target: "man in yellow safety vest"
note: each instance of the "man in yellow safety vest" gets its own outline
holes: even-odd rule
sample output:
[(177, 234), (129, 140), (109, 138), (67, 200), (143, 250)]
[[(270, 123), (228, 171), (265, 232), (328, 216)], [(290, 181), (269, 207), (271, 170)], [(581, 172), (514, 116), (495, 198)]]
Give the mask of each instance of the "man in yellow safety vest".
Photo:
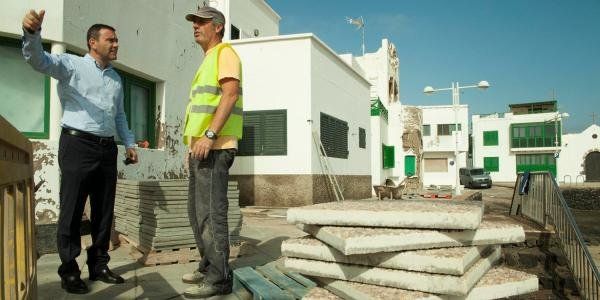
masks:
[(242, 136), (242, 86), (241, 63), (239, 57), (230, 45), (221, 42), (224, 34), (225, 16), (214, 7), (200, 7), (197, 12), (186, 15), (186, 20), (193, 22), (194, 39), (203, 49), (205, 57), (192, 82), (190, 92), (190, 101), (186, 110), (184, 135), (184, 143), (189, 145), (189, 191), (188, 208), (190, 221), (201, 257), (198, 268), (191, 273), (183, 275), (182, 280), (187, 283), (198, 284), (185, 290), (185, 296), (189, 298), (202, 298), (231, 293), (233, 278), (228, 262), (229, 252), (228, 223), (227, 219), (228, 205), (227, 193), (229, 170), (236, 154), (238, 141)]

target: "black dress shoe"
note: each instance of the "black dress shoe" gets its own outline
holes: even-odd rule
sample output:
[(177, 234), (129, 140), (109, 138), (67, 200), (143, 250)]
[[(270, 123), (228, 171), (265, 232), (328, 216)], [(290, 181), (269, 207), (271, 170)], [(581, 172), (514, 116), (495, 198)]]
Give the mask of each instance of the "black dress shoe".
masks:
[(85, 294), (89, 292), (89, 290), (86, 284), (80, 279), (79, 275), (69, 274), (70, 275), (66, 275), (61, 278), (61, 287), (69, 293), (78, 294)]
[(97, 272), (92, 272), (90, 269), (90, 275), (89, 279), (93, 281), (99, 280), (110, 284), (120, 284), (125, 282), (123, 278), (120, 276), (114, 273), (107, 267), (104, 268)]

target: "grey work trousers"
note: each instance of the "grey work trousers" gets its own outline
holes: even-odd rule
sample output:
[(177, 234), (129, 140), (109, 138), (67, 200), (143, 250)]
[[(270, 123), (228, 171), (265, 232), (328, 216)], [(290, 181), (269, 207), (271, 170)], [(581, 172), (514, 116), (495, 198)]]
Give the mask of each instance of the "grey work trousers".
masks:
[(222, 150), (211, 150), (207, 158), (202, 160), (194, 159), (190, 156), (189, 161), (190, 174), (189, 179), (189, 187), (188, 210), (190, 222), (201, 257), (198, 270), (206, 275), (205, 282), (214, 286), (222, 293), (227, 293), (231, 292), (233, 277), (228, 261), (229, 255), (229, 240), (227, 215), (228, 211), (228, 200), (227, 195), (229, 171), (236, 153), (236, 149), (224, 149)]

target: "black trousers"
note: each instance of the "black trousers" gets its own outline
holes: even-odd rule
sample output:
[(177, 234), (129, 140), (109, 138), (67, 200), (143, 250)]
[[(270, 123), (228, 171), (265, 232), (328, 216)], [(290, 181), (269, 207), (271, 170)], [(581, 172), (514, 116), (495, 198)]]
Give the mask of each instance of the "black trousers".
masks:
[(207, 158), (202, 160), (194, 159), (190, 157), (189, 164), (190, 169), (188, 209), (190, 221), (201, 257), (198, 270), (206, 274), (205, 281), (215, 287), (222, 293), (231, 293), (233, 281), (232, 271), (228, 262), (230, 252), (227, 215), (228, 211), (228, 200), (227, 196), (229, 169), (233, 163), (236, 152), (235, 148), (222, 150), (211, 150)]
[(117, 174), (117, 147), (114, 142), (105, 140), (101, 143), (84, 137), (70, 135), (62, 132), (59, 143), (58, 158), (61, 173), (60, 190), (60, 209), (58, 223), (57, 242), (61, 265), (58, 270), (60, 276), (74, 273), (79, 274), (79, 267), (75, 259), (81, 253), (81, 242), (80, 233), (81, 221), (86, 199), (90, 196), (91, 217), (90, 215), (92, 243), (87, 252), (87, 263), (91, 271), (95, 271), (107, 265), (110, 258), (108, 253), (113, 215)]

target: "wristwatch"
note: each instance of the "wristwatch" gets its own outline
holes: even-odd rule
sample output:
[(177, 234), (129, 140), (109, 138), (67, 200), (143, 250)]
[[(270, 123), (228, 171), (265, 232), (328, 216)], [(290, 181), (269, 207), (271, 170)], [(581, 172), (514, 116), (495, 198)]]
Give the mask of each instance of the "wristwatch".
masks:
[(207, 129), (204, 134), (208, 139), (215, 140), (217, 139), (217, 134), (213, 131), (209, 129)]

